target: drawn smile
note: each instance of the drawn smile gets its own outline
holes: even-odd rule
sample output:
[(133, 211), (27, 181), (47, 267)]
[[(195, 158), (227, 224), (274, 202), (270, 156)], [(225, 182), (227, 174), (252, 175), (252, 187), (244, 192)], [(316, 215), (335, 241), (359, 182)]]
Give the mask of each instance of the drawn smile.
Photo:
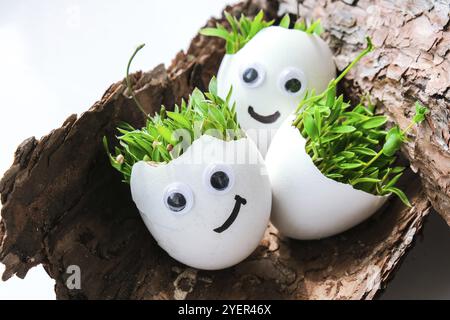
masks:
[(248, 109), (248, 113), (249, 113), (251, 117), (260, 122), (266, 124), (272, 123), (276, 121), (277, 121), (280, 116), (280, 112), (278, 111), (270, 115), (264, 116), (257, 113), (252, 106), (249, 106)]
[(235, 201), (236, 201), (233, 209), (232, 212), (228, 218), (223, 224), (223, 225), (219, 227), (214, 229), (215, 232), (220, 233), (221, 233), (229, 228), (234, 222), (237, 217), (241, 207), (241, 205), (245, 205), (247, 203), (246, 199), (241, 197), (238, 195), (235, 196)]

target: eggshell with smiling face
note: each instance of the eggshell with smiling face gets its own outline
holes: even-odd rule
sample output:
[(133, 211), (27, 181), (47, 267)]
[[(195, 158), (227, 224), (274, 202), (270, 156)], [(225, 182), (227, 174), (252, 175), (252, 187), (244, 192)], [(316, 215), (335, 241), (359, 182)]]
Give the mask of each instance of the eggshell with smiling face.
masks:
[(269, 220), (271, 205), (271, 188), (262, 158), (254, 143), (246, 138), (227, 142), (205, 135), (193, 142), (183, 155), (167, 164), (153, 166), (142, 160), (133, 166), (130, 185), (133, 199), (147, 227), (160, 246), (171, 256), (177, 260), (192, 267), (209, 270), (225, 268), (237, 264), (253, 252), (262, 238)]
[(328, 178), (321, 173), (305, 150), (305, 140), (301, 135), (298, 129), (292, 126), (293, 117), (291, 115), (278, 131), (273, 140), (266, 157), (266, 164), (272, 186), (273, 199), (271, 220), (281, 233), (292, 238), (305, 240), (325, 238), (345, 231), (367, 219), (381, 207), (389, 197), (386, 196), (376, 196), (363, 191), (354, 189), (351, 185), (340, 183)]
[(237, 115), (243, 130), (252, 130), (247, 134), (256, 141), (261, 153), (265, 155), (273, 134), (280, 126), (289, 114), (294, 111), (307, 90), (313, 89), (317, 92), (323, 91), (336, 74), (332, 53), (326, 43), (318, 36), (308, 34), (302, 31), (276, 27), (269, 27), (262, 30), (241, 49), (235, 54), (226, 54), (222, 62), (217, 77), (219, 95), (225, 98), (232, 85), (233, 90), (231, 100), (236, 102)]

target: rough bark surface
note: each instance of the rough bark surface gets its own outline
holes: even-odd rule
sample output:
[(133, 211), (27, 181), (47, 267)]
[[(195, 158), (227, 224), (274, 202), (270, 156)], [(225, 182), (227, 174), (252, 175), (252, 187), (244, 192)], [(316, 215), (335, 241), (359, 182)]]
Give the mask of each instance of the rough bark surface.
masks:
[[(191, 269), (175, 261), (159, 248), (145, 227), (131, 199), (128, 186), (120, 182), (121, 178), (109, 165), (101, 141), (104, 134), (111, 138), (119, 121), (126, 121), (138, 126), (145, 121), (126, 94), (123, 82), (117, 82), (110, 87), (99, 102), (79, 117), (71, 115), (62, 126), (41, 139), (30, 138), (22, 143), (16, 151), (14, 164), (5, 174), (0, 183), (1, 200), (3, 204), (0, 226), (0, 260), (7, 266), (2, 279), (8, 279), (14, 274), (23, 278), (31, 267), (42, 263), (50, 276), (56, 280), (56, 294), (59, 299), (109, 299), (113, 298), (130, 299), (244, 298), (327, 299), (372, 299), (386, 281), (420, 229), (431, 207), (421, 187), (419, 176), (410, 171), (402, 182), (414, 206), (408, 209), (394, 199), (368, 221), (338, 236), (318, 241), (296, 241), (280, 238), (275, 229), (269, 225), (266, 235), (257, 250), (246, 260), (235, 267), (220, 271), (208, 272)], [(216, 71), (224, 53), (222, 41), (197, 35), (186, 53), (180, 52), (167, 70), (162, 65), (149, 72), (133, 74), (138, 97), (150, 112), (158, 110), (161, 104), (168, 106), (188, 95), (194, 86), (202, 88)], [(235, 13), (244, 12), (251, 16), (261, 8), (265, 9), (269, 17), (275, 17), (278, 10), (278, 1), (249, 0), (228, 9)], [(81, 267), (81, 290), (69, 290), (65, 284), (68, 275), (66, 271), (71, 264)], [(362, 44), (359, 40), (349, 44), (353, 38), (339, 40), (344, 51), (338, 53), (338, 59), (344, 55), (353, 56)], [(369, 81), (345, 81), (349, 94), (367, 88)], [(340, 14), (343, 19), (352, 14), (353, 10), (364, 11), (358, 7), (350, 7)], [(335, 7), (325, 7), (312, 11), (323, 14)], [(359, 68), (360, 73), (373, 69)], [(410, 145), (408, 154), (415, 150)], [(434, 106), (434, 116), (438, 109)]]
[[(328, 32), (325, 35), (335, 54), (338, 68), (342, 70), (354, 57), (358, 49), (364, 46), (366, 34), (371, 37), (377, 49), (356, 67), (348, 78), (355, 80), (349, 86), (349, 92), (359, 91), (370, 94), (396, 122), (405, 127), (413, 114), (415, 101), (418, 100), (431, 109), (431, 113), (427, 118), (427, 123), (421, 126), (417, 136), (414, 132), (411, 141), (404, 148), (404, 152), (408, 158), (414, 171), (419, 172), (425, 191), (433, 206), (450, 225), (450, 30), (450, 0), (404, 0), (396, 1), (378, 0), (374, 1), (364, 0), (337, 1), (325, 0), (316, 1), (308, 0), (303, 2), (300, 10), (301, 14), (320, 19)], [(291, 12), (297, 12), (295, 0), (286, 1)]]

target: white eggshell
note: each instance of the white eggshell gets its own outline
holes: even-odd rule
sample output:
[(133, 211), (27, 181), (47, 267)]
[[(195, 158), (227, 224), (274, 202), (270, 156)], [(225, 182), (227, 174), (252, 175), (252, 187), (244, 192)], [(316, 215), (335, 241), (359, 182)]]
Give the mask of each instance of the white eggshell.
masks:
[[(232, 85), (233, 89), (231, 100), (236, 102), (238, 120), (242, 127), (252, 139), (256, 142), (261, 153), (265, 155), (273, 135), (290, 113), (294, 111), (306, 91), (314, 88), (318, 92), (324, 91), (331, 80), (336, 77), (336, 72), (332, 54), (328, 46), (320, 37), (297, 30), (288, 29), (280, 27), (268, 27), (261, 31), (240, 50), (235, 54), (226, 54), (221, 64), (217, 76), (219, 96), (225, 98)], [(295, 95), (287, 93), (283, 86), (283, 79), (290, 70), (298, 70), (303, 74), (302, 83), (302, 89)], [(242, 70), (255, 65), (259, 66), (265, 75), (260, 84), (251, 88), (242, 81)], [(265, 116), (274, 115), (278, 112), (280, 116), (272, 123), (262, 123), (253, 116), (249, 110), (250, 105), (258, 115)]]
[(307, 240), (325, 238), (342, 232), (358, 224), (368, 218), (380, 208), (388, 198), (388, 196), (376, 196), (363, 191), (354, 189), (351, 185), (338, 182), (328, 178), (321, 173), (305, 150), (305, 140), (301, 135), (298, 129), (292, 126), (293, 117), (290, 116), (278, 131), (273, 140), (266, 157), (266, 164), (272, 186), (273, 199), (271, 220), (281, 233), (291, 238)]
[[(227, 142), (205, 135), (198, 139), (178, 158), (166, 164), (153, 166), (141, 160), (132, 167), (131, 184), (132, 197), (147, 227), (160, 246), (171, 256), (177, 260), (192, 267), (209, 270), (225, 268), (237, 264), (253, 252), (262, 238), (269, 220), (271, 205), (271, 188), (263, 160), (255, 145), (250, 139), (244, 138), (235, 141)], [(175, 213), (165, 205), (165, 190), (174, 183), (183, 185), (192, 192), (192, 201), (188, 200), (188, 204), (192, 206), (189, 212)], [(233, 179), (230, 190), (223, 192), (218, 192), (208, 185), (208, 171), (216, 165), (225, 166), (230, 169), (229, 175)], [(219, 233), (213, 230), (224, 224), (230, 217), (235, 205), (240, 209), (234, 221), (226, 230)], [(239, 206), (235, 196), (243, 197), (247, 203)]]

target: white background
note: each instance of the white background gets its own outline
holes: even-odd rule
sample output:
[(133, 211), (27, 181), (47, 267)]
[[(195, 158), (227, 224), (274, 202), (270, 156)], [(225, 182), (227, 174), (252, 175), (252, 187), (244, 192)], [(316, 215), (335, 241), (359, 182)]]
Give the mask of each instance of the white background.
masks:
[[(147, 44), (134, 61), (133, 69), (149, 70), (161, 62), (167, 65), (180, 49), (186, 49), (191, 39), (211, 15), (219, 15), (224, 6), (238, 1), (214, 0), (114, 1), (100, 0), (96, 1), (68, 0), (14, 1), (0, 0), (0, 175), (10, 166), (15, 148), (21, 141), (30, 136), (39, 137), (60, 126), (67, 116), (87, 110), (102, 94), (110, 84), (123, 78), (126, 62), (137, 44), (143, 43)], [(424, 235), (417, 240), (417, 244), (401, 267), (396, 277), (385, 294), (384, 298), (450, 298), (450, 230), (438, 215), (433, 215), (425, 228)], [(24, 281), (15, 277), (6, 282), (0, 282), (0, 299), (54, 299), (53, 283), (41, 266), (31, 269)]]

